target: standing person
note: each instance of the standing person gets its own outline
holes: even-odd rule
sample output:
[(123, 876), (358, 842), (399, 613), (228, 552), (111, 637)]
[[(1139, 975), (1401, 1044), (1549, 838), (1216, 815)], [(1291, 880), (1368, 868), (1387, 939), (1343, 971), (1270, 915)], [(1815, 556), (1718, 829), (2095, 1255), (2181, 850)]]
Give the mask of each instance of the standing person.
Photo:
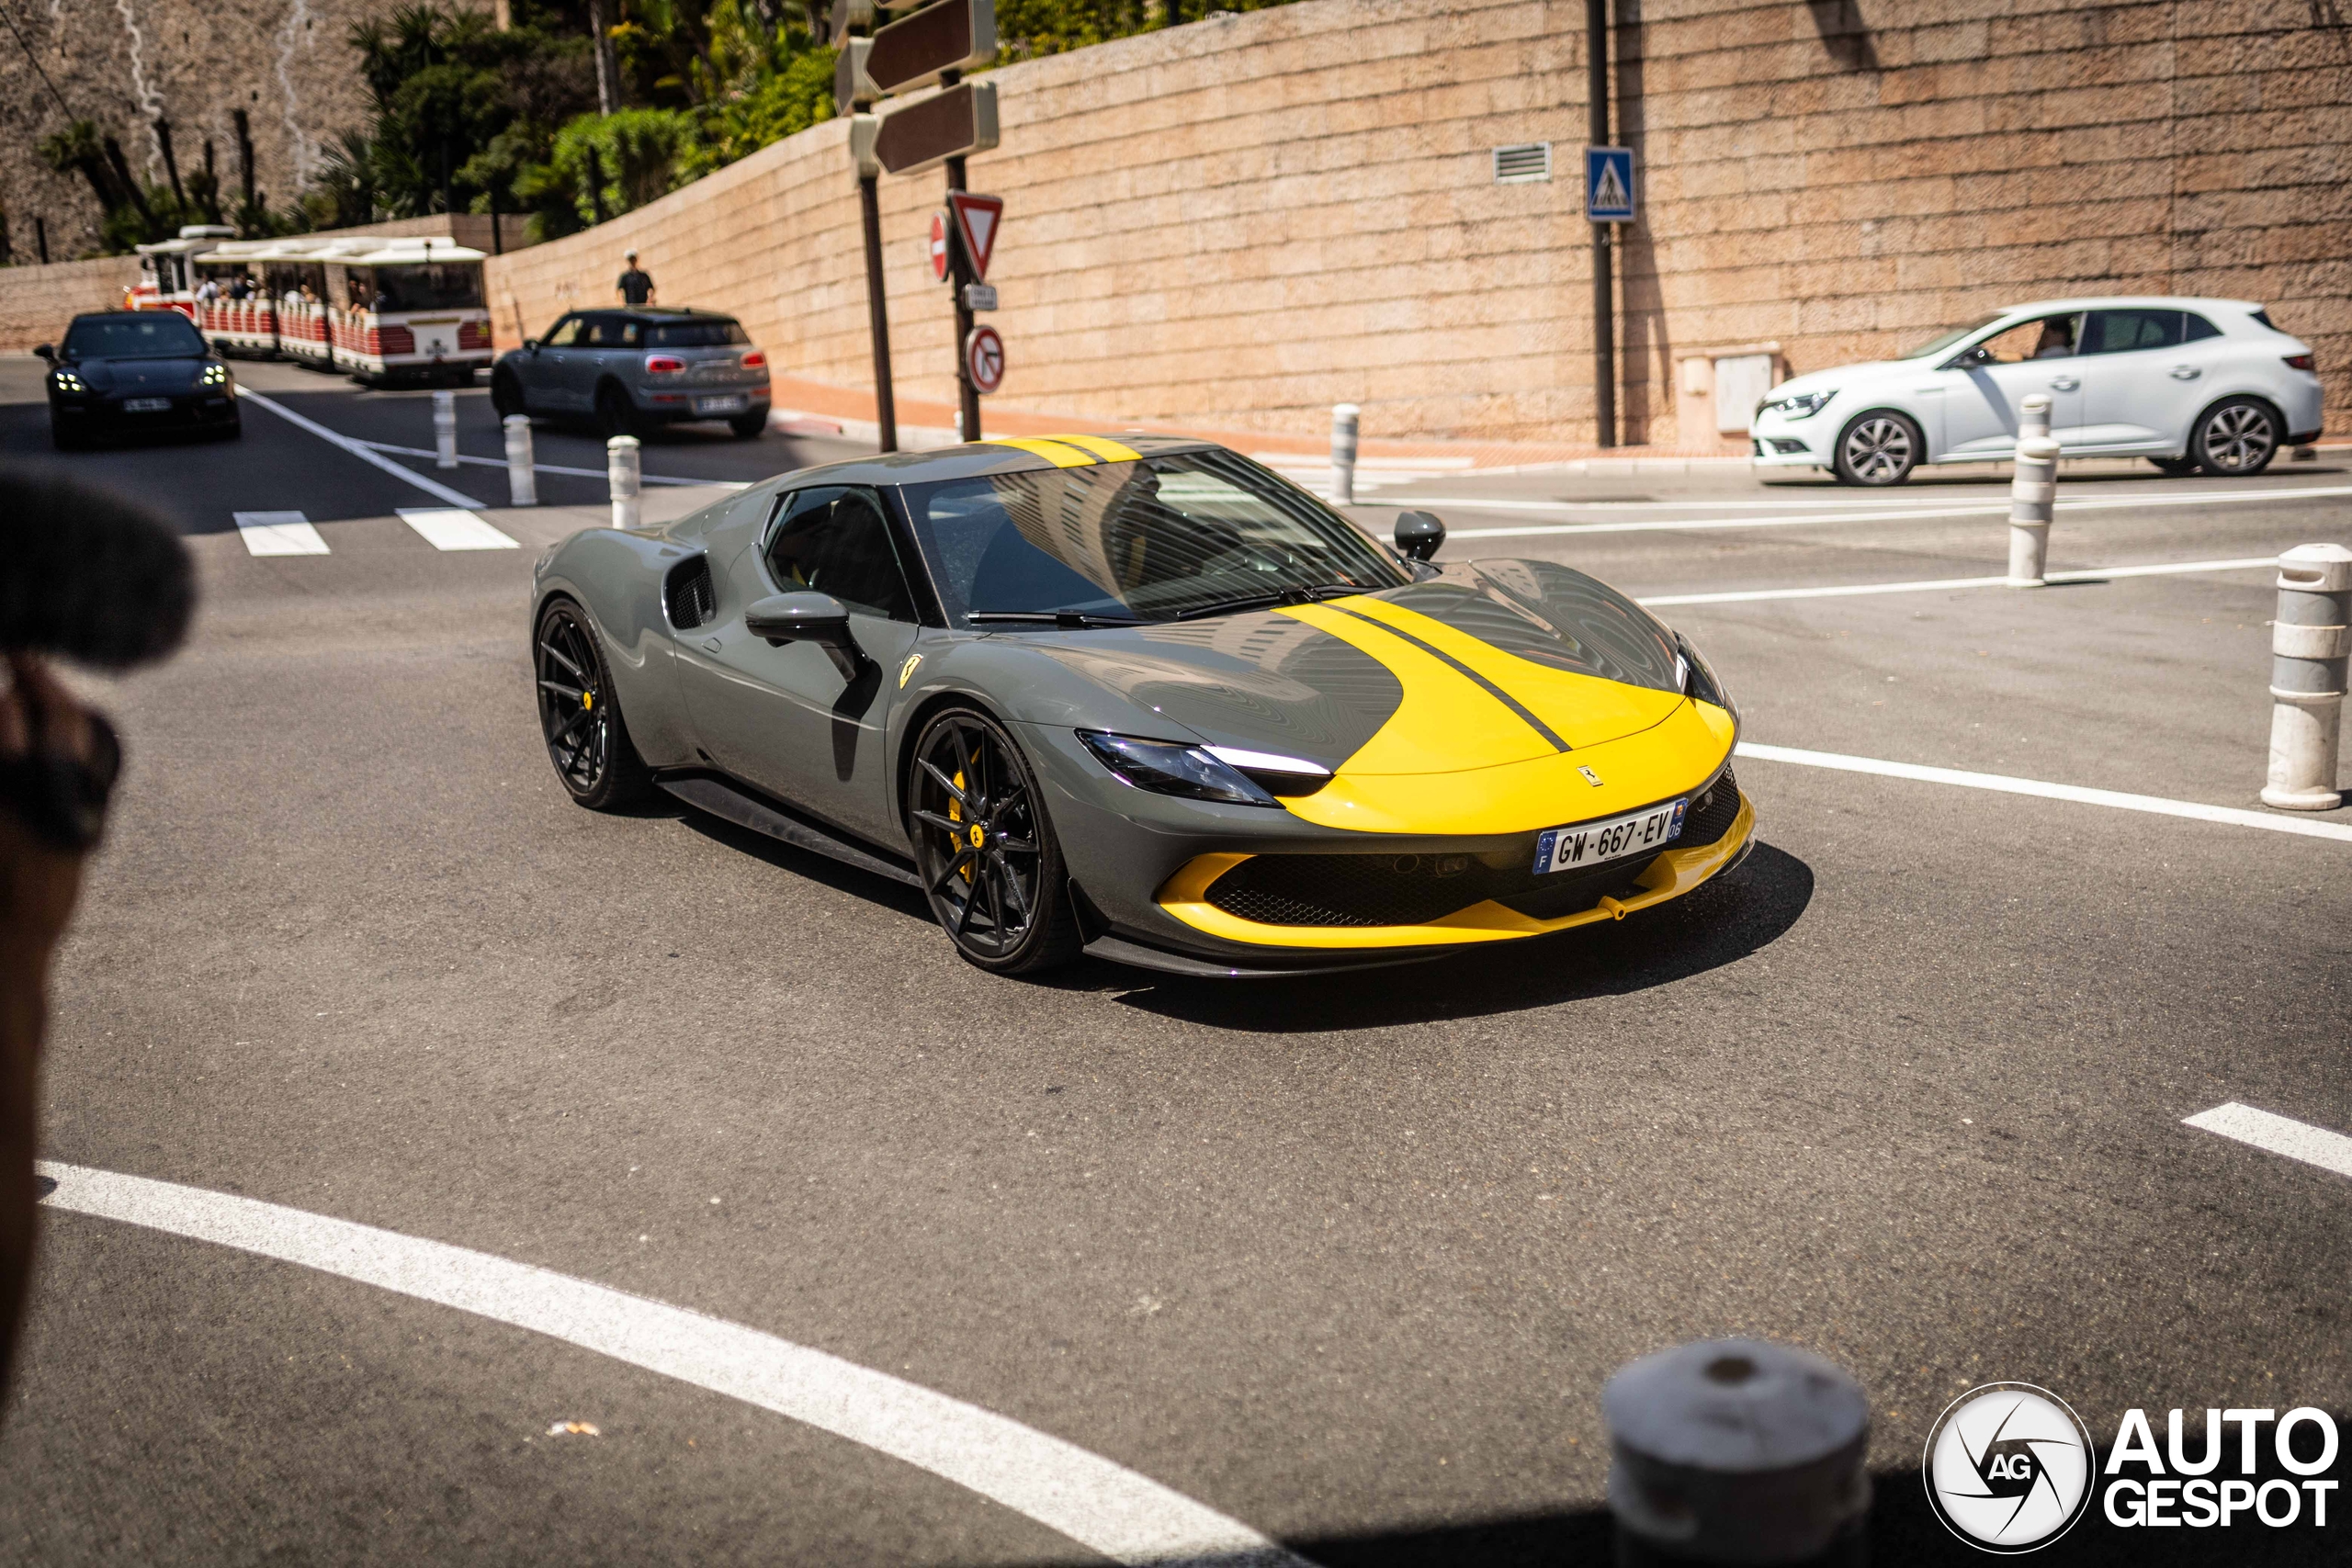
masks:
[(652, 302), (656, 287), (650, 275), (639, 267), (639, 252), (630, 250), (625, 253), (626, 268), (616, 280), (616, 292), (623, 303), (634, 306), (647, 305)]

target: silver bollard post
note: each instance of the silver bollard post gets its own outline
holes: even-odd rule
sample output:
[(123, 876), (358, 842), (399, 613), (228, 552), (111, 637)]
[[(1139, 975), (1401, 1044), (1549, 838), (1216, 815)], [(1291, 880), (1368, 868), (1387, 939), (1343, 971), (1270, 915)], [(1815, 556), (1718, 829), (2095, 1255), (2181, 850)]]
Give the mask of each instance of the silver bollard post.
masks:
[(608, 478), (612, 512), (612, 526), (616, 529), (633, 528), (639, 525), (641, 465), (640, 442), (634, 436), (617, 435), (608, 439)]
[(1331, 439), (1331, 463), (1333, 469), (1333, 500), (1340, 504), (1354, 504), (1354, 472), (1358, 451), (1360, 408), (1351, 402), (1334, 406)]
[(2336, 783), (2342, 713), (2352, 651), (2352, 551), (2333, 543), (2295, 547), (2279, 557), (2271, 684), (2274, 708), (2267, 782), (2260, 799), (2276, 808), (2330, 811), (2344, 802)]
[(528, 415), (515, 414), (507, 416), (503, 421), (511, 504), (518, 507), (537, 505), (533, 432)]
[(2061, 447), (2045, 434), (2020, 437), (2017, 444), (2009, 519), (2011, 528), (2007, 585), (2014, 588), (2044, 586), (2049, 533), (2053, 513), (2055, 465)]
[(2018, 436), (2020, 440), (2030, 437), (2046, 437), (2050, 434), (2052, 400), (2047, 394), (2033, 393), (2021, 400)]
[(453, 390), (443, 389), (435, 390), (432, 395), (433, 414), (437, 469), (456, 469), (458, 466), (457, 448), (457, 416)]
[(1611, 1376), (1601, 1395), (1613, 1452), (1606, 1495), (1617, 1527), (1616, 1562), (1623, 1568), (1672, 1563), (1860, 1564), (1865, 1560), (1865, 1523), (1872, 1491), (1865, 1461), (1869, 1430), (1868, 1400), (1857, 1381), (1833, 1363), (1804, 1350), (1768, 1342), (1731, 1339), (1684, 1345), (1638, 1359)]

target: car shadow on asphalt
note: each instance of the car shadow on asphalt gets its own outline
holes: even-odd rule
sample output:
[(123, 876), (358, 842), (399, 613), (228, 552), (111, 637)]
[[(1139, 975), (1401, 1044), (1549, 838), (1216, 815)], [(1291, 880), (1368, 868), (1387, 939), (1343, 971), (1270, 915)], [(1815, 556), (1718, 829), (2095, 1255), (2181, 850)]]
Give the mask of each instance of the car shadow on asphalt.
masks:
[(1159, 976), (1102, 964), (1083, 965), (1044, 981), (1077, 989), (1143, 982), (1116, 998), (1125, 1005), (1196, 1023), (1265, 1032), (1329, 1032), (1506, 1012), (1653, 989), (1736, 962), (1778, 940), (1800, 919), (1813, 896), (1815, 878), (1809, 864), (1771, 844), (1760, 842), (1737, 871), (1681, 898), (1610, 923), (1477, 949), (1454, 957), (1390, 969), (1283, 980), (1218, 981)]
[[(926, 898), (918, 889), (776, 840), (662, 795), (626, 812), (630, 815), (652, 818), (673, 817), (713, 841), (761, 860), (777, 869), (856, 897), (936, 929), (935, 919)], [(956, 961), (943, 935), (941, 957), (946, 961)]]

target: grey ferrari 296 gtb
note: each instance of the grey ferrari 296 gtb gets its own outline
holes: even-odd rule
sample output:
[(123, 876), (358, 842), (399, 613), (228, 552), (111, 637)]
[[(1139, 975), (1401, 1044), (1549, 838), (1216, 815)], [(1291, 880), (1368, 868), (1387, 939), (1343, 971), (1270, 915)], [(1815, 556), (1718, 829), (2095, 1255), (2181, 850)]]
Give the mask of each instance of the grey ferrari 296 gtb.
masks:
[(1616, 591), (1566, 565), (1528, 559), (1434, 564), (1443, 525), (1425, 512), (1400, 516), (1392, 550), (1310, 494), (1220, 446), (1170, 437), (1064, 435), (851, 459), (766, 480), (668, 525), (582, 531), (548, 551), (533, 576), (533, 647), (539, 716), (551, 761), (576, 802), (604, 809), (661, 789), (702, 810), (922, 889), (961, 955), (990, 971), (1035, 972), (1083, 953), (1182, 975), (1261, 976), (1399, 963), (1626, 917), (1723, 874), (1751, 847), (1754, 815), (1729, 770), (1739, 719), (1721, 683), (1690, 642)]

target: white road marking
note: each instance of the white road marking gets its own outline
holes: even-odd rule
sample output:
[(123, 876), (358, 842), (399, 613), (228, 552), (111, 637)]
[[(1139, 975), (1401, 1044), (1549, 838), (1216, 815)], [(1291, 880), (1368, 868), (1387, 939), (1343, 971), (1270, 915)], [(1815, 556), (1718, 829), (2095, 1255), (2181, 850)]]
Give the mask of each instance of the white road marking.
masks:
[(2229, 1102), (2184, 1120), (2185, 1124), (2352, 1179), (2352, 1137), (2236, 1102)]
[[(1836, 492), (1817, 493), (1804, 499), (1754, 499), (1704, 498), (1678, 501), (1532, 501), (1467, 498), (1432, 502), (1473, 507), (1564, 512), (1643, 512), (1714, 508), (1725, 510), (1858, 510), (1907, 507), (1919, 510), (1994, 498), (1989, 486), (1973, 491), (1945, 487), (1905, 495), (1882, 494), (1837, 500)], [(2283, 494), (2306, 497), (2352, 495), (2352, 487), (2306, 487), (2254, 491), (2241, 489), (2106, 491), (2085, 493), (2062, 481), (2061, 494), (2072, 493), (2075, 501), (2101, 500), (2117, 501), (2152, 500), (2164, 504), (2222, 503), (2254, 494)], [(2006, 506), (2007, 489), (2005, 480), (1997, 492)]]
[[(1472, 538), (1758, 528), (1945, 519), (1966, 516), (2007, 515), (2010, 506), (2006, 496), (1996, 502), (1953, 505), (1920, 505), (1890, 510), (1811, 513), (1784, 516), (1638, 520), (1450, 530), (1449, 537)], [(2102, 496), (2057, 501), (2056, 511), (2070, 512), (2240, 503), (2352, 495), (2352, 487), (2312, 487), (2138, 496)], [(1414, 504), (1425, 507), (1447, 506), (1492, 511), (1527, 511), (1572, 515), (1593, 509), (1570, 503), (1516, 502), (1412, 497)], [(1684, 503), (1695, 509), (1713, 502)]]
[(1742, 741), (1736, 748), (1741, 757), (2033, 796), (2351, 842), (2352, 825), (2311, 820), (2296, 817), (2025, 779)]
[(518, 542), (469, 510), (448, 508), (414, 509), (397, 509), (403, 522), (439, 551), (466, 551), (520, 548)]
[(1119, 1562), (1140, 1565), (1210, 1558), (1237, 1568), (1313, 1568), (1309, 1563), (1245, 1525), (1101, 1456), (966, 1402), (761, 1331), (495, 1256), (230, 1194), (64, 1164), (40, 1161), (35, 1169), (59, 1183), (44, 1205), (186, 1236), (313, 1269), (529, 1330), (789, 1417), (875, 1450), (956, 1483)]
[[(710, 486), (740, 491), (750, 488), (752, 481), (734, 481), (682, 478), (645, 474), (640, 476), (641, 483), (673, 486)], [(606, 470), (534, 463), (534, 472), (603, 479), (609, 478)], [(381, 453), (428, 458), (438, 457), (435, 450), (410, 448), (392, 444), (354, 439), (363, 446)], [(459, 453), (457, 459), (459, 463), (503, 468), (508, 467), (504, 459)]]
[[(2002, 587), (2009, 581), (2005, 575), (1973, 578), (1668, 595), (1641, 598), (1635, 602), (1648, 607), (1792, 600)], [(2102, 581), (2110, 579), (2206, 572), (2275, 569), (2276, 556), (2205, 561), (2144, 564), (2047, 572), (2048, 581)]]
[(329, 555), (330, 547), (300, 510), (235, 512), (232, 514), (251, 556)]
[(259, 393), (240, 389), (241, 400), (262, 407), (291, 423), (339, 447), (450, 505), (469, 508), (481, 507), (484, 503), (412, 470), (372, 450), (368, 445), (333, 430)]

